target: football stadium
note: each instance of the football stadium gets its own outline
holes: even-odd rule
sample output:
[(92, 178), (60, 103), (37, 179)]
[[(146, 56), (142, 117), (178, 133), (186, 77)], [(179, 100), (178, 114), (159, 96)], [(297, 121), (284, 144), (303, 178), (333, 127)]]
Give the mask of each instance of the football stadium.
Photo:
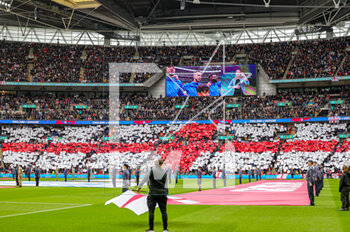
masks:
[(350, 183), (350, 1), (344, 0), (81, 0), (0, 0), (0, 232), (41, 231), (60, 232), (64, 231), (173, 232), (230, 231), (241, 232), (350, 232), (349, 192)]

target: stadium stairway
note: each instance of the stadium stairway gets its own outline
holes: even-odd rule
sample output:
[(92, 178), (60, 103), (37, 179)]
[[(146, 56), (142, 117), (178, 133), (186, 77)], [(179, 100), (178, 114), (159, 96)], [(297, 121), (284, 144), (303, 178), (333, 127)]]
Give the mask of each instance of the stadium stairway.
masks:
[(32, 78), (31, 71), (34, 67), (33, 63), (34, 55), (34, 50), (35, 49), (31, 48), (30, 47), (27, 59), (27, 66), (28, 64), (27, 68), (28, 74), (27, 78), (28, 76), (28, 81), (31, 82), (32, 82)]
[(335, 146), (332, 152), (326, 157), (322, 163), (322, 166), (330, 160), (331, 160), (331, 157), (335, 154), (339, 147), (340, 148), (341, 148), (343, 144), (343, 141), (339, 141)]
[(288, 64), (283, 76), (283, 79), (286, 79), (287, 77), (287, 75), (292, 64), (293, 64), (294, 60), (298, 53), (298, 49), (299, 49), (297, 45), (292, 53), (292, 56)]
[(343, 65), (347, 59), (347, 55), (345, 53), (345, 55), (337, 69), (335, 73), (337, 75), (340, 71), (342, 69)]

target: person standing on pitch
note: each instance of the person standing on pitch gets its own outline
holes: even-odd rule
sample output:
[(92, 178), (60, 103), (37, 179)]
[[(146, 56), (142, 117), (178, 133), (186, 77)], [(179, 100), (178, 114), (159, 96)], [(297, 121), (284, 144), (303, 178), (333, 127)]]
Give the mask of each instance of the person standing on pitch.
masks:
[(140, 167), (137, 167), (136, 172), (135, 170), (135, 175), (137, 187), (139, 185), (140, 171)]
[(112, 179), (113, 188), (116, 188), (116, 181), (117, 169), (115, 165), (114, 165), (112, 169), (111, 175)]
[(71, 171), (72, 177), (72, 181), (76, 180), (75, 179), (75, 170), (74, 166), (72, 166)]
[(315, 160), (313, 163), (314, 168), (314, 172), (315, 186), (315, 194), (318, 198), (319, 194), (320, 180), (319, 175), (320, 177), (319, 171), (319, 167), (318, 169), (317, 163)]
[(197, 172), (197, 183), (199, 187), (199, 190), (197, 191), (201, 191), (201, 187), (202, 177), (202, 172), (201, 167), (198, 167)]
[(226, 186), (226, 172), (225, 167), (224, 165), (222, 171), (222, 175), (224, 186), (225, 188)]
[(308, 169), (306, 175), (307, 185), (308, 193), (310, 201), (310, 205), (308, 206), (313, 206), (315, 205), (314, 200), (314, 182), (315, 184), (314, 170), (315, 170), (313, 166), (312, 165), (313, 163), (310, 159), (307, 164), (308, 164)]
[(256, 181), (260, 180), (259, 179), (259, 168), (257, 167), (255, 171), (256, 177)]
[(26, 173), (28, 180), (29, 181), (30, 181), (31, 169), (31, 165), (28, 165), (26, 169)]
[(242, 178), (243, 172), (241, 168), (239, 171), (239, 184), (242, 184)]
[(350, 178), (349, 167), (347, 166), (343, 166), (343, 173), (340, 179), (339, 187), (339, 191), (341, 194), (341, 196), (342, 208), (338, 210), (340, 211), (349, 211), (349, 200), (350, 182)]
[(35, 176), (36, 186), (39, 186), (40, 174), (41, 172), (39, 167), (37, 166), (35, 169)]
[(123, 193), (127, 191), (128, 191), (129, 185), (129, 178), (130, 174), (128, 169), (128, 165), (126, 164), (125, 163), (123, 168), (124, 168), (122, 175), (123, 181), (122, 191)]
[(260, 167), (258, 170), (259, 178), (260, 182), (262, 178), (262, 171)]
[(87, 171), (88, 182), (90, 182), (90, 181), (92, 174), (91, 176), (92, 172), (92, 171), (90, 167), (89, 168), (88, 166)]
[(18, 179), (18, 186), (21, 187), (22, 187), (22, 182), (23, 174), (23, 170), (21, 166), (19, 164), (18, 167), (17, 175)]
[(212, 175), (213, 179), (213, 189), (216, 189), (216, 176), (217, 174), (216, 169), (217, 168), (213, 167)]
[(19, 186), (18, 177), (18, 171), (19, 165), (16, 165), (15, 170), (16, 184), (16, 186)]
[(324, 185), (324, 170), (322, 166), (320, 166), (319, 169), (320, 177), (319, 175), (320, 181), (319, 194), (322, 190)]
[(138, 192), (140, 192), (143, 185), (144, 184), (149, 181), (149, 194), (147, 198), (147, 203), (149, 211), (149, 229), (146, 230), (146, 232), (153, 232), (154, 226), (154, 213), (157, 203), (162, 214), (163, 228), (163, 232), (167, 232), (167, 214), (166, 210), (167, 204), (167, 174), (166, 169), (162, 168), (164, 161), (161, 159), (155, 161), (155, 167), (150, 170), (146, 175), (138, 187)]
[(11, 172), (13, 179), (13, 181), (16, 177), (16, 168), (14, 167), (12, 167)]
[(67, 182), (68, 170), (66, 167), (64, 170), (64, 174), (65, 182)]

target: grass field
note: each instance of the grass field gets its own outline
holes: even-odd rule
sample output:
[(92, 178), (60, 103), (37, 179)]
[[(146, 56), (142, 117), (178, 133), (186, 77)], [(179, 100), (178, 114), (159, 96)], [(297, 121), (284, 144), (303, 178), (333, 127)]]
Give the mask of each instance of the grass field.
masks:
[[(121, 193), (121, 189), (81, 188), (39, 187), (24, 187), (22, 188), (6, 188), (0, 189), (0, 231), (48, 231), (52, 232), (57, 231), (82, 231), (86, 232), (95, 231), (101, 232), (110, 231), (117, 231), (140, 232), (147, 228), (147, 222), (148, 214), (137, 216), (128, 209), (121, 209), (114, 205), (103, 206), (105, 202)], [(350, 211), (344, 212), (337, 211), (341, 204), (338, 189), (339, 180), (325, 180), (325, 186), (320, 196), (316, 200), (316, 207), (298, 206), (208, 206), (168, 205), (169, 230), (174, 232), (207, 231), (231, 231), (258, 232), (263, 231), (280, 232), (298, 232), (302, 231), (333, 232), (350, 231)], [(162, 231), (160, 211), (156, 209), (155, 231)], [(175, 189), (170, 190), (172, 195), (192, 190), (181, 188), (183, 183), (179, 182)]]

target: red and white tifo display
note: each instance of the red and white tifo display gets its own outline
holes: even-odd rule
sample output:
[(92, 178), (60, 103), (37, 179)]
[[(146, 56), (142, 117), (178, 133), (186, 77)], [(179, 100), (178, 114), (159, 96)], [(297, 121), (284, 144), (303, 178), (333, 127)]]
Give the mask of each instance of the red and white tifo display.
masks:
[[(174, 196), (194, 202), (193, 205), (270, 205), (303, 206), (309, 204), (307, 189), (307, 182), (302, 180), (289, 181), (283, 180), (285, 181), (261, 181), (219, 189), (208, 190), (199, 192), (195, 192), (177, 195)], [(182, 204), (179, 202), (169, 201), (168, 204)]]

